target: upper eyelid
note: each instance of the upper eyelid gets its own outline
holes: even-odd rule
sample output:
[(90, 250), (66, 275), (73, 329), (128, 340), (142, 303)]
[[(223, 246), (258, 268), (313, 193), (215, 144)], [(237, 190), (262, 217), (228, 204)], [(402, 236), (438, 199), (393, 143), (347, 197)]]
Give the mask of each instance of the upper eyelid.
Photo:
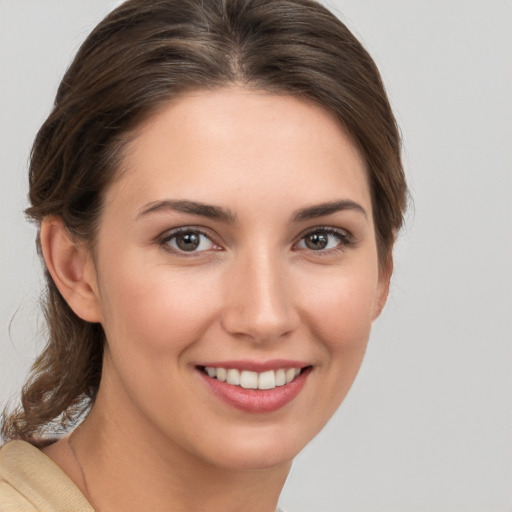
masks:
[[(192, 232), (197, 233), (209, 239), (213, 245), (218, 246), (222, 246), (215, 239), (215, 237), (210, 234), (207, 229), (194, 226), (183, 226), (181, 227), (173, 228), (165, 231), (160, 235), (156, 239), (159, 245), (164, 245), (175, 237), (183, 233)], [(194, 252), (194, 251), (189, 253), (191, 256)], [(198, 251), (198, 253), (203, 252), (207, 252), (205, 251)]]
[(184, 233), (191, 232), (195, 232), (205, 236), (214, 242), (214, 236), (211, 234), (209, 229), (197, 226), (179, 226), (181, 227), (172, 228), (165, 231), (160, 235), (158, 237), (159, 240), (163, 240), (172, 238), (174, 236)]
[[(319, 256), (323, 256), (332, 255), (336, 253), (344, 251), (349, 248), (354, 246), (356, 241), (353, 235), (348, 230), (341, 228), (330, 226), (318, 226), (309, 229), (302, 233), (298, 239), (293, 245), (294, 249), (300, 252), (310, 252)], [(339, 237), (339, 243), (334, 248), (317, 250), (302, 248), (304, 247), (297, 247), (307, 236), (318, 232), (322, 232)]]
[(353, 234), (348, 230), (344, 228), (337, 227), (331, 226), (315, 226), (304, 231), (299, 235), (298, 240), (300, 240), (309, 234), (317, 232), (325, 232), (337, 234), (344, 238), (354, 239)]

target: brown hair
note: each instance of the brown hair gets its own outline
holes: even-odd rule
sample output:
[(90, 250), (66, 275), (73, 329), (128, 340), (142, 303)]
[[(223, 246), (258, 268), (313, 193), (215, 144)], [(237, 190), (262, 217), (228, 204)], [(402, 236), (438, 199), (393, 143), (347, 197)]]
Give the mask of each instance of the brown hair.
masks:
[[(124, 146), (136, 128), (162, 105), (186, 90), (222, 87), (231, 84), (245, 85), (279, 93), (293, 93), (317, 102), (336, 116), (358, 145), (366, 161), (372, 198), (380, 266), (389, 265), (395, 236), (401, 225), (406, 202), (406, 187), (400, 157), (400, 136), (378, 71), (372, 59), (343, 23), (321, 5), (311, 0), (129, 0), (111, 13), (97, 26), (82, 45), (59, 87), (53, 110), (37, 135), (33, 146), (30, 170), (30, 206), (26, 213), (38, 223), (47, 216), (61, 216), (72, 237), (93, 246), (104, 189), (115, 179)], [(104, 334), (101, 325), (89, 323), (76, 316), (61, 296), (47, 271), (47, 291), (43, 302), (48, 328), (48, 344), (34, 364), (31, 375), (22, 392), (22, 407), (9, 416), (5, 412), (1, 435), (6, 439), (20, 438), (34, 442), (51, 424), (66, 428), (80, 417), (94, 401), (101, 375)]]

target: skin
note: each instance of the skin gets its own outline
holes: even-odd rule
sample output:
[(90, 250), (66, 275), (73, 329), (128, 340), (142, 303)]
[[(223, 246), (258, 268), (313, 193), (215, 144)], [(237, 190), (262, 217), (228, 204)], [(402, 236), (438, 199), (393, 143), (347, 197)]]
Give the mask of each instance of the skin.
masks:
[[(60, 219), (45, 219), (41, 233), (43, 251), (49, 269), (63, 296), (80, 317), (103, 325), (107, 338), (99, 396), (88, 417), (73, 435), (73, 445), (81, 467), (69, 448), (69, 437), (45, 449), (99, 510), (273, 511), (294, 457), (321, 430), (348, 392), (362, 363), (372, 323), (383, 307), (387, 295), (390, 270), (379, 270), (370, 194), (363, 157), (347, 134), (327, 111), (303, 99), (240, 88), (191, 92), (163, 109), (142, 126), (127, 150), (121, 177), (107, 189), (94, 255), (70, 240)], [(195, 367), (204, 361), (290, 359), (303, 361), (313, 367), (299, 396), (276, 412), (257, 414), (241, 411), (213, 396)], [(157, 201), (196, 201), (230, 211), (233, 222), (172, 210)], [(199, 250), (191, 253), (180, 252), (171, 230), (186, 227), (204, 232)], [(297, 212), (310, 206), (348, 200), (352, 206), (314, 218), (294, 219)], [(310, 230), (327, 237), (327, 249), (310, 249), (305, 236)]]

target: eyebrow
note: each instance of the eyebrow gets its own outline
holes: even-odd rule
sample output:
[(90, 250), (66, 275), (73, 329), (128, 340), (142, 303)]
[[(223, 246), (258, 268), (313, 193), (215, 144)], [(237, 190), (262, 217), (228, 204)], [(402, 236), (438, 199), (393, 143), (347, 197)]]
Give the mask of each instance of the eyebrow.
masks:
[(368, 215), (365, 209), (359, 204), (351, 200), (338, 200), (315, 205), (296, 211), (292, 217), (294, 221), (300, 221), (307, 220), (329, 215), (341, 211), (354, 211), (362, 214), (367, 220)]
[[(216, 206), (194, 201), (186, 200), (169, 200), (163, 200), (155, 201), (145, 204), (140, 210), (136, 217), (137, 219), (151, 213), (163, 211), (173, 211), (201, 216), (220, 221), (230, 224), (234, 224), (237, 220), (237, 215), (229, 210)], [(361, 213), (366, 219), (368, 216), (366, 210), (359, 204), (351, 200), (338, 200), (314, 205), (295, 211), (292, 215), (292, 220), (295, 222), (307, 220), (329, 215), (341, 211), (353, 211)]]
[(143, 206), (135, 218), (139, 219), (141, 217), (150, 213), (162, 211), (173, 211), (201, 216), (231, 224), (235, 223), (237, 219), (237, 215), (230, 211), (220, 207), (194, 201), (184, 200), (160, 200), (148, 203)]

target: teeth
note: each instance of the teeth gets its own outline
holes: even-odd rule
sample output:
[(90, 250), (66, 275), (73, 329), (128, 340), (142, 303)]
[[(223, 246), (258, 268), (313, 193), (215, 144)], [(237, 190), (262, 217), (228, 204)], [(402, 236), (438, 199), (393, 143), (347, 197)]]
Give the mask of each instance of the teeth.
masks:
[(232, 385), (236, 385), (246, 389), (254, 389), (267, 390), (290, 383), (299, 375), (301, 370), (298, 368), (291, 368), (265, 371), (260, 373), (246, 370), (240, 371), (236, 369), (232, 369), (209, 367), (205, 367), (205, 371), (209, 377), (225, 382)]
[(286, 370), (285, 379), (286, 384), (290, 383), (295, 377), (296, 376), (294, 367)]
[(258, 374), (255, 372), (249, 371), (245, 371), (245, 370), (241, 372), (240, 379), (240, 386), (247, 389), (257, 389), (258, 387)]
[(268, 371), (260, 374), (258, 380), (258, 389), (272, 389), (276, 387), (275, 378), (275, 372), (273, 371)]
[(286, 372), (284, 369), (280, 369), (275, 372), (275, 385), (277, 386), (281, 386), (286, 384)]
[(235, 385), (239, 385), (240, 383), (240, 374), (239, 370), (235, 369), (228, 369), (227, 372), (227, 377), (226, 381), (228, 384)]
[(218, 368), (213, 370), (216, 370), (216, 375), (217, 379), (223, 382), (225, 382), (227, 379), (227, 373), (226, 369), (222, 368)]

